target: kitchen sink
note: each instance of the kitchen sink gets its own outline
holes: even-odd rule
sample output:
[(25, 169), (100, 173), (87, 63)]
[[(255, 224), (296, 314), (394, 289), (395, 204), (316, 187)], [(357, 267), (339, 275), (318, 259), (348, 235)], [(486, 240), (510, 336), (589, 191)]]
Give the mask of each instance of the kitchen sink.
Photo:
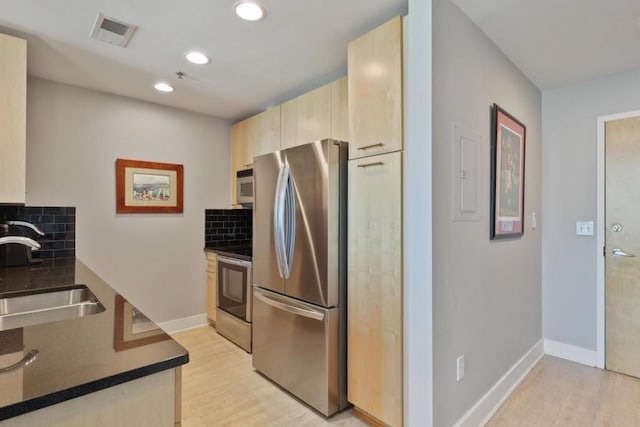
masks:
[(74, 285), (61, 288), (49, 288), (36, 291), (23, 292), (12, 295), (6, 295), (0, 298), (0, 331), (46, 323), (88, 316), (105, 311), (105, 308), (86, 285)]

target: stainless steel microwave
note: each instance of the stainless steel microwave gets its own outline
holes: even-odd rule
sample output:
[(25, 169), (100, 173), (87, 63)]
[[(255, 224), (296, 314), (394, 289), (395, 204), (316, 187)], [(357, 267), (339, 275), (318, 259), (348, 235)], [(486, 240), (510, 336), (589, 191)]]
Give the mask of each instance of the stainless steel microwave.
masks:
[(245, 170), (237, 171), (236, 189), (236, 202), (239, 204), (253, 204), (254, 200), (254, 191), (253, 169), (249, 169)]

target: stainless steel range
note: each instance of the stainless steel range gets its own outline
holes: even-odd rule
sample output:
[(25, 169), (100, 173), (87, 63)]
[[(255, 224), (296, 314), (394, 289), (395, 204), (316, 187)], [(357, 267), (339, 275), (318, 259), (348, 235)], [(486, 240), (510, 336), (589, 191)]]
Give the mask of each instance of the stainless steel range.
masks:
[(252, 300), (251, 296), (252, 280), (251, 248), (244, 248), (224, 248), (216, 249), (217, 254), (217, 296), (216, 329), (218, 333), (224, 336), (251, 354), (252, 328)]

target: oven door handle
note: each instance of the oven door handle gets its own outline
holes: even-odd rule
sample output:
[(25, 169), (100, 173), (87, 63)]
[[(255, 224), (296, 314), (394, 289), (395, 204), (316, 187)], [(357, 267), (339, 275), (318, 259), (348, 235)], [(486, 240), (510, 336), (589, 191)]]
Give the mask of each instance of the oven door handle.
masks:
[(258, 299), (267, 304), (271, 306), (288, 312), (297, 315), (320, 321), (324, 321), (325, 314), (322, 312), (296, 306), (279, 301), (276, 300), (268, 296), (256, 289), (255, 291), (255, 295)]

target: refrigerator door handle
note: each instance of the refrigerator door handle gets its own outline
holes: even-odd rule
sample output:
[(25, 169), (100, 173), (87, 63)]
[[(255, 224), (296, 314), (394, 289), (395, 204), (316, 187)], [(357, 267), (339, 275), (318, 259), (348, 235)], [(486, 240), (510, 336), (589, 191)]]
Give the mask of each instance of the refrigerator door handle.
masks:
[(282, 279), (286, 277), (285, 245), (284, 224), (285, 220), (284, 215), (284, 206), (286, 187), (286, 182), (284, 178), (287, 167), (289, 166), (286, 163), (280, 166), (280, 167), (274, 200), (274, 210), (273, 214), (274, 218), (274, 240), (276, 256), (278, 264), (279, 275)]
[(291, 175), (290, 169), (287, 164), (285, 172), (284, 181), (285, 192), (284, 203), (284, 244), (283, 242), (284, 255), (285, 279), (289, 278), (291, 273), (295, 246), (296, 229), (296, 215), (295, 192)]
[(283, 310), (293, 314), (301, 316), (320, 321), (323, 321), (325, 317), (324, 313), (320, 311), (312, 310), (305, 308), (299, 307), (276, 300), (268, 296), (256, 289), (254, 294), (258, 299), (267, 304), (275, 308)]

